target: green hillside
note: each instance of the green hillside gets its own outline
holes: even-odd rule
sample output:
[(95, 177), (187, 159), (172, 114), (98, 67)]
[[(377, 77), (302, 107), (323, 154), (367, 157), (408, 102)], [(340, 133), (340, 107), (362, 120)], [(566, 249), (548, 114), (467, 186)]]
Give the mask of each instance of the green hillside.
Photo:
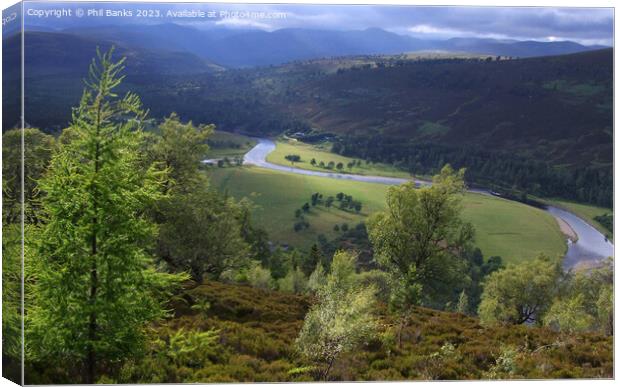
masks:
[[(80, 103), (63, 113), (73, 116), (69, 127), (53, 119), (77, 86), (72, 84), (55, 100), (31, 78), (37, 92), (26, 104), (39, 119), (50, 118), (44, 128), (13, 129), (3, 132), (3, 251), (2, 284), (3, 376), (29, 385), (244, 382), (613, 378), (614, 264), (611, 256), (586, 269), (564, 270), (566, 242), (554, 217), (535, 206), (560, 189), (584, 202), (606, 203), (611, 188), (604, 159), (595, 166), (560, 165), (523, 155), (454, 147), (439, 140), (453, 130), (448, 121), (424, 119), (422, 133), (438, 142), (426, 142), (409, 133), (374, 132), (367, 135), (330, 134), (291, 110), (280, 110), (282, 100), (324, 102), (320, 91), (304, 96), (302, 92), (328, 76), (346, 76), (350, 72), (406, 70), (410, 66), (430, 66), (435, 89), (454, 81), (450, 72), (437, 73), (437, 65), (494, 66), (501, 59), (457, 58), (426, 60), (377, 57), (363, 66), (308, 72), (304, 62), (291, 67), (162, 76), (133, 70), (131, 80), (121, 87), (124, 59), (117, 60), (111, 48), (93, 60)], [(310, 168), (326, 161), (338, 170), (393, 176), (434, 174), (430, 187), (396, 186), (359, 182), (346, 175), (328, 178), (243, 165), (241, 155), (256, 144), (253, 133), (264, 133), (305, 140), (281, 143), (272, 158)], [(545, 82), (543, 89), (591, 102), (608, 90), (595, 82)], [(563, 201), (567, 207), (610, 228), (612, 216), (599, 208)], [(39, 73), (35, 78), (57, 86), (73, 76), (70, 56), (49, 65), (63, 67), (64, 76)], [(473, 193), (471, 182), (485, 182), (500, 194)], [(158, 108), (148, 113), (135, 89)], [(24, 145), (26, 169), (19, 167), (18, 144)], [(211, 112), (224, 121), (209, 126)], [(353, 89), (357, 101), (369, 91)], [(174, 55), (159, 65), (174, 65)], [(562, 71), (562, 79), (570, 79), (571, 70)], [(217, 163), (205, 162), (205, 156), (218, 158)], [(48, 134), (66, 127), (58, 137)], [(389, 92), (378, 87), (374, 96)]]

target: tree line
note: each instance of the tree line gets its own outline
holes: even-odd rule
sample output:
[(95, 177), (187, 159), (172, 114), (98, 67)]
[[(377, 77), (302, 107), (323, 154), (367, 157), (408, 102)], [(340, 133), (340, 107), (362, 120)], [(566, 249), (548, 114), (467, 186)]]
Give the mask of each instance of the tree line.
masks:
[(397, 141), (376, 134), (375, 136), (350, 136), (338, 138), (333, 145), (334, 152), (351, 157), (360, 157), (367, 160), (392, 164), (415, 175), (434, 175), (448, 162), (458, 168), (466, 168), (466, 181), (494, 189), (503, 189), (511, 192), (516, 196), (527, 194), (546, 197), (558, 197), (611, 208), (613, 198), (613, 176), (611, 166), (577, 166), (569, 167), (555, 166), (548, 163), (503, 152), (495, 152), (471, 146), (454, 146), (425, 142), (415, 142)]

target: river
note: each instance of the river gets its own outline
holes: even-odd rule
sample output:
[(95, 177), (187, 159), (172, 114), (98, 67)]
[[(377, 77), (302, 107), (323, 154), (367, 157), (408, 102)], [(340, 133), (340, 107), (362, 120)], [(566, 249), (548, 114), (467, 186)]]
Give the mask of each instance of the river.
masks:
[(563, 264), (566, 269), (578, 266), (585, 266), (587, 267), (595, 265), (603, 259), (614, 255), (614, 245), (600, 232), (581, 218), (570, 212), (553, 206), (548, 206), (546, 210), (554, 216), (560, 218), (570, 225), (577, 235), (578, 239), (575, 243), (567, 239), (568, 249)]
[[(583, 266), (589, 267), (594, 265), (607, 257), (614, 255), (614, 245), (606, 239), (604, 235), (585, 221), (571, 212), (549, 205), (545, 210), (555, 217), (564, 220), (577, 234), (578, 239), (575, 243), (567, 239), (568, 248), (563, 263), (565, 269)], [(279, 165), (271, 163), (266, 160), (268, 154), (275, 150), (276, 146), (275, 142), (269, 139), (261, 138), (256, 138), (257, 145), (245, 154), (243, 163), (278, 171), (313, 176), (390, 185), (398, 185), (412, 180), (407, 179), (387, 177), (335, 173), (307, 170), (299, 168)], [(470, 192), (481, 194), (490, 195), (489, 191), (478, 189), (469, 189)], [(432, 184), (426, 181), (415, 180), (416, 185), (423, 186)]]
[[(376, 176), (372, 176), (349, 174), (335, 173), (307, 170), (299, 168), (284, 166), (267, 162), (266, 158), (268, 154), (275, 150), (276, 144), (271, 140), (267, 139), (257, 138), (257, 145), (244, 155), (244, 164), (249, 164), (273, 170), (298, 174), (323, 177), (337, 179), (393, 185), (398, 185), (410, 181), (406, 179)], [(427, 185), (430, 183), (424, 181), (416, 180), (416, 184)]]

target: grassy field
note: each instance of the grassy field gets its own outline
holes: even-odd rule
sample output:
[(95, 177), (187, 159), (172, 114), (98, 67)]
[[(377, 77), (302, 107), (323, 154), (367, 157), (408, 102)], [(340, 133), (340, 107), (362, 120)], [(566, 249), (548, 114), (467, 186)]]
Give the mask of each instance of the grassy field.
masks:
[[(336, 166), (340, 162), (345, 167), (339, 172), (365, 175), (372, 175), (392, 177), (409, 178), (409, 174), (390, 165), (381, 163), (368, 164), (363, 160), (359, 160), (361, 162), (359, 166), (353, 166), (351, 169), (347, 168), (347, 164), (358, 159), (348, 157), (336, 154), (331, 152), (331, 143), (324, 143), (315, 145), (307, 144), (293, 139), (287, 140), (277, 141), (275, 150), (267, 156), (267, 161), (277, 164), (289, 166), (292, 164), (284, 157), (292, 154), (301, 156), (301, 161), (294, 164), (296, 167), (309, 170), (324, 171), (329, 171), (328, 169), (318, 166), (322, 160), (326, 166), (332, 160)], [(310, 163), (313, 158), (316, 160), (317, 165), (315, 166)], [(338, 170), (334, 167), (334, 171)]]
[(234, 133), (220, 131), (216, 131), (207, 139), (210, 147), (207, 157), (211, 159), (227, 157), (243, 156), (248, 151), (255, 146), (256, 141), (249, 137)]
[[(214, 168), (210, 173), (213, 185), (237, 198), (248, 197), (258, 206), (255, 211), (255, 220), (268, 231), (273, 241), (292, 245), (307, 250), (316, 240), (318, 235), (323, 234), (329, 239), (336, 237), (339, 233), (333, 230), (335, 224), (347, 223), (350, 227), (364, 220), (370, 213), (383, 209), (385, 205), (385, 197), (388, 187), (380, 184), (344, 181), (311, 176), (305, 176), (272, 171), (253, 167), (240, 168)], [(554, 218), (541, 210), (515, 202), (493, 197), (474, 194), (467, 194), (464, 201), (464, 218), (473, 223), (477, 232), (476, 244), (480, 247), (486, 257), (497, 255), (502, 256), (506, 262), (516, 262), (533, 257), (541, 252), (553, 255), (563, 254), (566, 248), (565, 240)], [(295, 211), (306, 202), (310, 202), (310, 196), (315, 192), (321, 192), (325, 197), (343, 192), (362, 202), (363, 206), (360, 214), (349, 213), (335, 208), (328, 210), (323, 207), (314, 207), (306, 217), (311, 226), (307, 229), (299, 232), (294, 231)]]
[(587, 204), (583, 204), (559, 199), (554, 199), (552, 200), (543, 200), (546, 202), (574, 213), (583, 219), (605, 235), (611, 236), (611, 232), (604, 227), (604, 226), (594, 219), (595, 217), (607, 214), (614, 214), (612, 209), (605, 208)]

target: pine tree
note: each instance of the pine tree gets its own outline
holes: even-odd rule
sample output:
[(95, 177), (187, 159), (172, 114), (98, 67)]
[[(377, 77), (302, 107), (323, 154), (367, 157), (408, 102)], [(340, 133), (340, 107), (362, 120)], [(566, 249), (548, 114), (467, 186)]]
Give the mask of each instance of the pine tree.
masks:
[(147, 252), (157, 230), (144, 213), (145, 208), (160, 198), (165, 173), (153, 167), (144, 170), (140, 152), (142, 124), (146, 114), (142, 109), (140, 99), (131, 93), (119, 98), (113, 91), (122, 81), (123, 60), (113, 63), (111, 50), (92, 62), (80, 106), (74, 109), (70, 129), (71, 139), (55, 149), (47, 175), (39, 182), (44, 194), (42, 202), (46, 218), (37, 237), (35, 265), (36, 277), (28, 318), (28, 344), (35, 358), (52, 359), (57, 363), (74, 364), (81, 369), (85, 384), (95, 383), (98, 370), (136, 354), (143, 348), (147, 324), (166, 315), (164, 304), (174, 285), (188, 276), (160, 273), (154, 267), (152, 258)]

